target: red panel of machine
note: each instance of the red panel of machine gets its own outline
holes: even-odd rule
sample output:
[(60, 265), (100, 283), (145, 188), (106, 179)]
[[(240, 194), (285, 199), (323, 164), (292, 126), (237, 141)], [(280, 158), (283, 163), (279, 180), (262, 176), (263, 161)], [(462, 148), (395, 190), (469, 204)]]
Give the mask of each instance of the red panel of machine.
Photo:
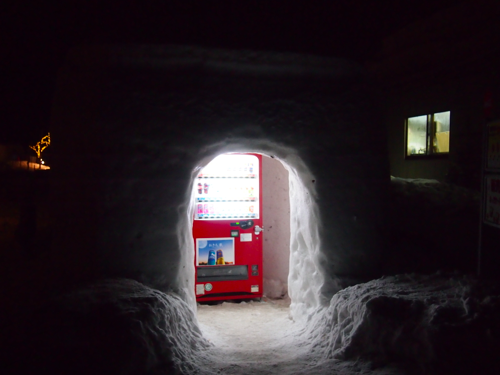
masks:
[(197, 302), (236, 299), (244, 299), (261, 298), (263, 286), (262, 281), (262, 243), (263, 239), (262, 222), (262, 156), (258, 154), (225, 154), (219, 156), (201, 170), (194, 183), (195, 216), (193, 223), (193, 234), (195, 249), (195, 292)]

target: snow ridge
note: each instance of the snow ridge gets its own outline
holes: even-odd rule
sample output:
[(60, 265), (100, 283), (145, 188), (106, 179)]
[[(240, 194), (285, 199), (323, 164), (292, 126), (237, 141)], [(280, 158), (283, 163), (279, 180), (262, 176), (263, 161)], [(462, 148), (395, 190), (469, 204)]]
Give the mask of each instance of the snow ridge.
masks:
[[(11, 363), (7, 364), (6, 368), (12, 367), (12, 374), (32, 373), (34, 366), (48, 374), (131, 374), (168, 374), (173, 373), (192, 374), (198, 372), (204, 360), (204, 350), (211, 345), (202, 335), (190, 305), (174, 294), (160, 292), (130, 279), (109, 279), (92, 284), (48, 301), (40, 311), (33, 312), (32, 317), (22, 342), (18, 347), (19, 353), (10, 354)], [(29, 361), (19, 361), (14, 358), (23, 358), (29, 352)]]
[[(460, 373), (470, 366), (477, 368), (478, 363), (490, 363), (494, 356), (486, 351), (475, 348), (473, 352), (479, 356), (471, 355), (471, 341), (478, 347), (492, 341), (486, 337), (491, 330), (481, 326), (491, 324), (492, 311), (498, 311), (498, 306), (490, 303), (492, 297), (487, 297), (485, 304), (474, 290), (474, 282), (468, 277), (443, 277), (438, 274), (429, 276), (407, 274), (391, 277), (386, 277), (346, 288), (333, 296), (328, 307), (318, 309), (314, 315), (310, 317), (307, 330), (308, 340), (311, 344), (311, 352), (324, 360), (335, 359), (345, 360), (363, 358), (382, 364), (399, 362), (418, 370), (422, 374), (436, 368), (456, 371)], [(490, 373), (483, 368), (484, 373)]]

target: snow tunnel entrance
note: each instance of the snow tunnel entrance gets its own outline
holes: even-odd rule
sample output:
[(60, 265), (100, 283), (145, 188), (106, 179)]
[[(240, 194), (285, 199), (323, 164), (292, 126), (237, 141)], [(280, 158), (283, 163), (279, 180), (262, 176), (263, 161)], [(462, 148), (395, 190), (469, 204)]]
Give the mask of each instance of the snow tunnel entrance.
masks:
[(240, 153), (231, 153), (217, 156), (199, 171), (193, 184), (194, 212), (193, 229), (195, 268), (195, 294), (198, 302), (204, 302), (262, 298), (285, 298), (288, 294), (288, 278), (290, 255), (290, 212), (288, 172), (280, 161), (262, 154)]
[[(188, 195), (186, 221), (180, 221), (180, 240), (183, 247), (191, 250), (185, 253), (180, 276), (187, 281), (186, 297), (194, 303), (196, 286), (195, 276), (196, 248), (193, 236), (193, 226), (195, 214), (199, 208), (195, 198), (199, 188), (197, 180), (200, 171), (219, 155), (233, 153), (243, 153), (258, 154), (262, 156), (262, 207), (264, 231), (262, 235), (263, 241), (263, 296), (271, 298), (281, 298), (288, 295), (290, 299), (290, 313), (294, 320), (300, 320), (320, 306), (322, 299), (321, 290), (324, 284), (325, 276), (320, 265), (321, 253), (319, 233), (319, 214), (316, 201), (315, 178), (295, 150), (266, 140), (246, 141), (233, 145), (215, 145), (206, 149), (207, 153), (198, 160), (191, 174), (191, 188)], [(217, 256), (217, 249), (215, 249), (215, 261)]]
[[(271, 156), (272, 147), (267, 153), (246, 151), (250, 154), (259, 154), (261, 162), (260, 167), (261, 184), (259, 194), (262, 204), (259, 217), (264, 230), (260, 235), (262, 242), (262, 255), (263, 299), (259, 301), (255, 299), (224, 301), (215, 305), (200, 303), (195, 308), (199, 328), (204, 337), (215, 345), (216, 351), (244, 361), (259, 361), (268, 356), (287, 362), (293, 359), (301, 347), (303, 327), (307, 319), (320, 305), (322, 287), (324, 278), (319, 266), (320, 248), (318, 225), (318, 212), (316, 204), (313, 180), (309, 170), (293, 150), (278, 148), (277, 153)], [(193, 219), (201, 208), (195, 198), (207, 195), (204, 189), (218, 188), (197, 178), (217, 158), (209, 157), (193, 172), (190, 214)], [(198, 282), (196, 268), (199, 262), (196, 240), (193, 235), (194, 269), (192, 273), (195, 294)], [(217, 267), (217, 249), (214, 250), (212, 263)], [(217, 210), (208, 203), (208, 214)], [(240, 187), (248, 194), (249, 185)], [(191, 220), (193, 232), (197, 221)]]

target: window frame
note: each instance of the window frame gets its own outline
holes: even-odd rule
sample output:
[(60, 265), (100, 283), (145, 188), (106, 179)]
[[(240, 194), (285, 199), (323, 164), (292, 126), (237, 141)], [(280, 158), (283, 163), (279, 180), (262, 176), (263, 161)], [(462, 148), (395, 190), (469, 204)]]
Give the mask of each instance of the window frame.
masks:
[[(432, 134), (435, 133), (435, 124), (434, 117), (436, 113), (450, 112), (449, 120), (450, 124), (450, 137), (451, 135), (451, 118), (452, 120), (451, 110), (446, 110), (442, 111), (437, 111), (430, 113), (422, 115), (409, 116), (405, 118), (404, 123), (404, 159), (437, 159), (448, 158), (451, 148), (450, 146), (448, 152), (434, 152), (432, 145)], [(414, 117), (418, 117), (421, 116), (426, 116), (426, 147), (427, 153), (423, 154), (408, 154), (408, 120)]]

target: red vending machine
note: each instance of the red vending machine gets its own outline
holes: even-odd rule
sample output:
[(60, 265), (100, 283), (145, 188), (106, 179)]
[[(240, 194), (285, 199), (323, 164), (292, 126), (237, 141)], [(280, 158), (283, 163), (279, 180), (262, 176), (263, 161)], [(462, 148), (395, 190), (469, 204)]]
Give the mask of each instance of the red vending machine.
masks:
[(195, 212), (193, 224), (193, 235), (195, 247), (195, 294), (198, 302), (234, 299), (262, 298), (262, 236), (262, 204), (261, 195), (262, 187), (261, 176), (262, 156), (258, 154), (225, 154), (217, 157), (199, 172), (194, 185)]

